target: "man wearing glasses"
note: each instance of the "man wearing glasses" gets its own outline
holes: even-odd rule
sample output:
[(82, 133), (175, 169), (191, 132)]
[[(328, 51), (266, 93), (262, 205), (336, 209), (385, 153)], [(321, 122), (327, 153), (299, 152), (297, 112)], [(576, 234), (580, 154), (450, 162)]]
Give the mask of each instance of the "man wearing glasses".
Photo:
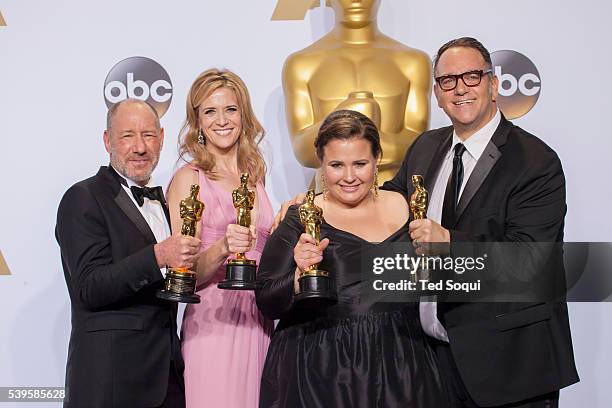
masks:
[[(565, 211), (565, 179), (558, 156), (542, 141), (506, 120), (497, 108), (498, 80), (493, 74), (490, 54), (480, 42), (472, 38), (459, 38), (441, 46), (434, 60), (435, 94), (439, 105), (450, 118), (452, 126), (425, 132), (411, 146), (397, 175), (382, 187), (411, 195), (414, 189), (410, 182), (412, 174), (422, 174), (430, 197), (427, 219), (410, 222), (411, 236), (417, 251), (426, 252), (433, 248), (426, 243), (524, 242), (533, 243), (562, 242)], [(453, 407), (558, 407), (559, 389), (579, 381), (574, 361), (566, 302), (547, 302), (528, 303), (447, 303), (423, 302), (419, 305), (423, 330), (432, 338)], [(556, 250), (551, 256), (555, 274), (564, 274), (561, 252)]]

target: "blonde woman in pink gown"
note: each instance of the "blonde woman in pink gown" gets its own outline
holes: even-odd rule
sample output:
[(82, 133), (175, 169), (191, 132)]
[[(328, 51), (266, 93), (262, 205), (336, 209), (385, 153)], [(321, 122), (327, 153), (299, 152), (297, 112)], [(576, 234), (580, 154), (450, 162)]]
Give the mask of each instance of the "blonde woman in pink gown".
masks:
[[(184, 379), (187, 408), (206, 407), (245, 408), (258, 407), (260, 380), (273, 326), (272, 322), (264, 318), (256, 306), (254, 292), (217, 289), (217, 283), (224, 279), (226, 262), (239, 252), (246, 252), (247, 258), (259, 260), (273, 221), (272, 209), (264, 188), (265, 164), (258, 145), (265, 132), (253, 113), (248, 92), (242, 80), (231, 71), (212, 69), (201, 73), (191, 87), (187, 101), (187, 119), (181, 132), (180, 147), (181, 156), (190, 162), (177, 171), (168, 189), (168, 202), (174, 231), (180, 231), (179, 201), (188, 196), (191, 184), (200, 184), (199, 198), (206, 206), (197, 232), (203, 244), (195, 270), (198, 275), (198, 292), (202, 303), (187, 305), (182, 327), (182, 350), (185, 363)], [(238, 187), (242, 172), (249, 172), (250, 189), (257, 193), (251, 217), (253, 225), (249, 228), (236, 225), (236, 212), (232, 200), (232, 190)]]

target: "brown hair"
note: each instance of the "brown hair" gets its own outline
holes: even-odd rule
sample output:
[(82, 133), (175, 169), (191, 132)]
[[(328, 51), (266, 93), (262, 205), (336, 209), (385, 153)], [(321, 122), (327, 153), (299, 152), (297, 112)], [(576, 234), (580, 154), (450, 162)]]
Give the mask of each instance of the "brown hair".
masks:
[(333, 112), (326, 117), (321, 126), (314, 143), (317, 156), (322, 161), (324, 147), (332, 140), (338, 139), (343, 140), (347, 140), (353, 138), (362, 138), (368, 141), (371, 146), (371, 151), (374, 158), (379, 158), (382, 154), (382, 148), (380, 142), (380, 137), (375, 124), (366, 116), (359, 112), (350, 110), (339, 110)]
[(254, 184), (264, 179), (266, 171), (266, 165), (262, 154), (259, 149), (259, 144), (266, 133), (255, 115), (251, 103), (249, 94), (246, 86), (239, 76), (230, 71), (212, 68), (203, 72), (196, 78), (189, 91), (186, 103), (186, 119), (179, 136), (179, 153), (181, 158), (186, 161), (185, 156), (191, 156), (193, 162), (205, 172), (212, 179), (218, 178), (214, 171), (216, 157), (207, 150), (206, 146), (198, 143), (199, 122), (198, 117), (198, 108), (205, 99), (216, 90), (220, 88), (229, 88), (235, 93), (240, 111), (242, 127), (238, 142), (238, 166), (241, 171), (249, 173)]
[(434, 73), (435, 73), (439, 60), (444, 52), (451, 48), (460, 47), (471, 48), (476, 50), (480, 53), (484, 60), (486, 64), (488, 69), (492, 68), (492, 62), (491, 57), (489, 51), (485, 48), (483, 44), (474, 38), (470, 37), (462, 37), (457, 39), (452, 40), (443, 45), (438, 51), (434, 59)]

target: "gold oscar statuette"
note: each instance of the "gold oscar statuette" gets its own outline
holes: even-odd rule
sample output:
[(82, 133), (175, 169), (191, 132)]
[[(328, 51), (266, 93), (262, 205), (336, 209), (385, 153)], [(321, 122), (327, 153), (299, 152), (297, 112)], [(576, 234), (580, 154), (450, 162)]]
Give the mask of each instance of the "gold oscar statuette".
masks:
[[(413, 220), (427, 219), (426, 213), (428, 208), (429, 200), (428, 191), (425, 189), (422, 175), (412, 175), (411, 179), (415, 190), (411, 196), (409, 205)], [(429, 280), (429, 271), (425, 268), (418, 268), (411, 276), (411, 281), (416, 282), (419, 280)]]
[[(296, 301), (313, 298), (335, 300), (336, 296), (330, 276), (329, 272), (319, 268), (319, 264), (313, 264), (300, 273), (298, 280), (299, 289), (296, 295)], [(321, 225), (324, 219), (322, 209), (314, 203), (315, 193), (311, 188), (306, 194), (306, 200), (298, 209), (300, 221), (304, 226), (306, 233), (313, 237), (318, 246), (321, 240)]]
[[(225, 280), (219, 282), (217, 286), (222, 289), (237, 290), (252, 290), (256, 289), (256, 272), (257, 266), (256, 261), (246, 258), (245, 253), (237, 253), (234, 259), (229, 260), (226, 266), (226, 275)], [(251, 215), (255, 202), (255, 192), (248, 189), (248, 185), (249, 173), (242, 173), (240, 180), (240, 186), (232, 192), (232, 200), (237, 212), (236, 224), (245, 227), (250, 228), (251, 224)]]
[(419, 219), (425, 219), (428, 206), (428, 192), (425, 188), (423, 182), (423, 177), (420, 175), (412, 175), (411, 179), (415, 190), (411, 197), (410, 204), (409, 204), (414, 220)]
[[(197, 276), (196, 273), (186, 268), (168, 268), (163, 289), (158, 291), (157, 296), (160, 298), (172, 301), (186, 303), (200, 303), (200, 296), (195, 293), (196, 289)], [(190, 196), (182, 200), (179, 205), (180, 209), (180, 216), (183, 222), (181, 230), (181, 235), (195, 236), (197, 223), (201, 220), (205, 206), (202, 202), (198, 200), (199, 185), (193, 184), (190, 190)]]

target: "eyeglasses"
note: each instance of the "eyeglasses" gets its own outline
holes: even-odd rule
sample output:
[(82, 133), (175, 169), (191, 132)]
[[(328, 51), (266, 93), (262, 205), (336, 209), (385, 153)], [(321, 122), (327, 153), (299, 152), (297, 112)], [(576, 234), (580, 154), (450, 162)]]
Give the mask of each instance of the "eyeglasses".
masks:
[(458, 83), (459, 78), (461, 78), (464, 84), (469, 87), (474, 87), (479, 85), (484, 75), (492, 73), (492, 69), (490, 69), (485, 71), (481, 70), (476, 70), (465, 72), (461, 74), (453, 75), (446, 75), (434, 78), (440, 88), (444, 91), (450, 91), (455, 89)]

